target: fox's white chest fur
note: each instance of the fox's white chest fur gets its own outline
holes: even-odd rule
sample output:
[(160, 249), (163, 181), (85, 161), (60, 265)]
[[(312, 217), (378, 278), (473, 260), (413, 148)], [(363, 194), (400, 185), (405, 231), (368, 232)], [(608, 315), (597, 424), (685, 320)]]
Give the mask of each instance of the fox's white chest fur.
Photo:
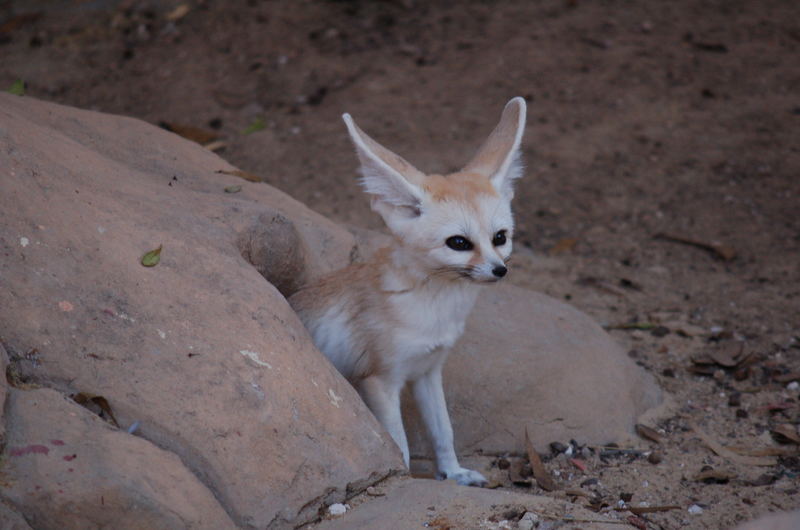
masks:
[(507, 273), (506, 262), (511, 252), (513, 225), (510, 204), (513, 193), (513, 181), (520, 176), (519, 147), (525, 123), (525, 104), (523, 98), (514, 98), (506, 105), (501, 121), (475, 156), (462, 171), (447, 175), (426, 175), (364, 134), (346, 114), (344, 118), (361, 162), (364, 189), (372, 196), (372, 208), (381, 215), (394, 237), (393, 245), (376, 254), (367, 262), (352, 265), (302, 289), (289, 299), (318, 348), (353, 385), (402, 451), (405, 462), (409, 463), (409, 451), (400, 411), (400, 390), (410, 382), (418, 408), (432, 438), (440, 478), (452, 478), (461, 484), (478, 485), (487, 482), (480, 473), (460, 467), (454, 450), (453, 435), (442, 387), (442, 369), (449, 349), (459, 340), (482, 285), (497, 281)]
[(438, 361), (437, 353), (454, 345), (464, 331), (466, 320), (474, 305), (478, 292), (478, 286), (465, 284), (454, 286), (424, 288), (392, 296), (387, 300), (398, 325), (391, 330), (396, 356), (394, 363), (411, 378), (427, 371)]

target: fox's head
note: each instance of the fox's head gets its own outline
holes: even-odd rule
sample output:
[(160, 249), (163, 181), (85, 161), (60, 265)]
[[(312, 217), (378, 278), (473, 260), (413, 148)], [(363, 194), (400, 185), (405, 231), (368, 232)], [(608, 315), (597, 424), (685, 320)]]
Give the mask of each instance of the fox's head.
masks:
[(522, 175), (519, 152), (526, 116), (525, 100), (518, 96), (507, 103), (500, 122), (471, 161), (460, 171), (447, 175), (425, 175), (404, 159), (380, 145), (361, 130), (347, 113), (343, 117), (361, 162), (362, 184), (366, 192), (372, 195), (372, 208), (380, 214), (390, 230), (408, 250), (414, 253), (415, 263), (422, 265), (432, 275), (447, 277), (461, 277), (478, 282), (497, 281), (507, 273), (506, 262), (512, 250), (513, 222), (510, 203), (513, 196), (513, 181)]

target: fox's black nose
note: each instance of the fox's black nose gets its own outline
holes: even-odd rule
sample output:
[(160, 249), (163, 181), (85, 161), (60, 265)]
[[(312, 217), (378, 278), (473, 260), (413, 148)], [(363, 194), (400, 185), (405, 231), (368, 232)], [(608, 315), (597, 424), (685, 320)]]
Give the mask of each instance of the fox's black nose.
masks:
[(500, 265), (493, 268), (492, 272), (494, 276), (499, 277), (501, 277), (505, 276), (507, 272), (507, 268), (504, 266)]

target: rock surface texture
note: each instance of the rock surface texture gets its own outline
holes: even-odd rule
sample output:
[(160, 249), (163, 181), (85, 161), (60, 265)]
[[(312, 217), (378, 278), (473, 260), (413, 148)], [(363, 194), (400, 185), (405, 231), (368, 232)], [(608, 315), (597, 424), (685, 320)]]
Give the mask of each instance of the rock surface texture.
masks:
[(589, 530), (618, 529), (620, 521), (612, 516), (596, 514), (580, 506), (567, 504), (547, 497), (514, 492), (482, 489), (459, 486), (451, 481), (399, 478), (374, 488), (376, 496), (363, 495), (352, 502), (351, 507), (345, 514), (327, 519), (314, 527), (323, 530), (355, 530), (437, 528), (467, 529), (476, 528), (519, 528), (517, 521), (527, 512), (532, 512), (540, 522), (551, 525), (580, 519), (579, 528)]
[(17, 507), (34, 528), (44, 530), (100, 528), (135, 529), (171, 528), (234, 529), (235, 525), (208, 489), (190, 473), (175, 454), (162, 450), (145, 440), (112, 427), (97, 415), (50, 389), (24, 390), (12, 389), (6, 414), (9, 431), (4, 454), (4, 472), (15, 478), (4, 490), (3, 495)]
[[(0, 364), (8, 352), (11, 389), (0, 383), (0, 404), (5, 400), (2, 509), (37, 528), (99, 527), (113, 520), (118, 528), (286, 528), (314, 520), (323, 506), (342, 501), (403, 467), (399, 452), (354, 391), (316, 349), (283, 296), (323, 273), (344, 266), (381, 237), (372, 235), (360, 251), (352, 234), (269, 186), (218, 173), (236, 169), (201, 147), (141, 121), (60, 106), (0, 93)], [(486, 289), (446, 367), (445, 386), (460, 452), (522, 452), (526, 426), (538, 448), (553, 440), (605, 443), (631, 432), (637, 416), (660, 401), (659, 389), (589, 317), (546, 296), (508, 286)], [(403, 480), (398, 495), (445, 495), (443, 503), (470, 502), (488, 506), (503, 496), (498, 492), (458, 489), (449, 484)], [(118, 428), (69, 399), (76, 394), (103, 397), (113, 412)], [(413, 453), (427, 456), (429, 447), (414, 414), (406, 417)], [(143, 254), (161, 246), (160, 263), (148, 268), (139, 263)]]
[[(214, 172), (235, 169), (212, 153), (177, 136), (137, 120), (74, 109), (0, 93), (0, 209), (3, 213), (0, 235), (0, 335), (20, 380), (71, 394), (81, 392), (105, 397), (123, 430), (138, 421), (137, 435), (174, 454), (213, 495), (236, 525), (246, 528), (282, 527), (315, 518), (321, 503), (344, 499), (348, 492), (403, 466), (398, 453), (354, 391), (321, 356), (281, 294), (256, 269), (280, 270), (285, 285), (288, 271), (310, 276), (347, 264), (353, 244), (351, 235), (275, 189)], [(163, 244), (160, 263), (151, 269), (140, 265), (142, 254)], [(253, 266), (242, 254), (262, 256), (274, 256)], [(242, 185), (240, 193), (224, 193), (225, 186)], [(3, 497), (20, 502), (22, 498), (2, 489)], [(276, 266), (275, 256), (297, 261)]]

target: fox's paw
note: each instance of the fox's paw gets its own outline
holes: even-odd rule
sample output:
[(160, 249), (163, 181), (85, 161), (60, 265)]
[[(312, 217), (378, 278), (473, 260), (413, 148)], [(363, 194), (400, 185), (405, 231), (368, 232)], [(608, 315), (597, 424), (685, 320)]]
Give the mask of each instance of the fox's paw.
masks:
[(460, 485), (482, 487), (488, 483), (487, 479), (479, 472), (460, 467), (448, 472), (440, 471), (437, 475), (437, 479), (441, 480), (448, 479), (455, 480)]

